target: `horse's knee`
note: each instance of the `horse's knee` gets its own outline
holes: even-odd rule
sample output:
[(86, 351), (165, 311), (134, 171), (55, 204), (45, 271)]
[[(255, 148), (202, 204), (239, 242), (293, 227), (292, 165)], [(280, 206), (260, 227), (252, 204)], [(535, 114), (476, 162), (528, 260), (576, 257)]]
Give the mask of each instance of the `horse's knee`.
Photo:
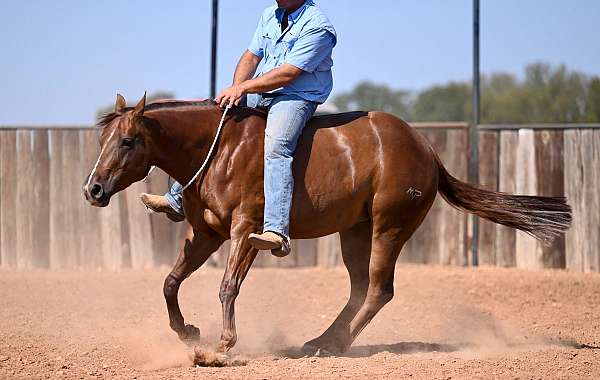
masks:
[(293, 151), (290, 150), (289, 143), (279, 138), (267, 135), (265, 136), (264, 151), (264, 155), (266, 159), (288, 158), (292, 157)]
[(171, 300), (176, 298), (178, 293), (179, 287), (181, 283), (181, 281), (177, 279), (171, 274), (169, 274), (165, 279), (163, 289), (163, 293), (166, 300)]
[(219, 298), (222, 304), (223, 303), (230, 302), (236, 298), (238, 294), (238, 288), (232, 281), (228, 280), (224, 280), (221, 284), (219, 294)]

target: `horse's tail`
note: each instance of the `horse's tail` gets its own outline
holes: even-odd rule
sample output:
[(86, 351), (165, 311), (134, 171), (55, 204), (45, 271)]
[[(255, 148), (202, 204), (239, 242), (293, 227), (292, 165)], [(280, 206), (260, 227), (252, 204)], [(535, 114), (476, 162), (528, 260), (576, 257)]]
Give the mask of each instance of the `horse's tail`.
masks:
[(482, 189), (470, 184), (460, 181), (448, 173), (435, 152), (434, 153), (439, 173), (438, 190), (447, 202), (457, 208), (471, 213), (496, 223), (519, 229), (546, 243), (550, 243), (555, 238), (566, 231), (570, 227), (572, 218), (571, 209), (565, 197), (548, 197), (515, 195)]

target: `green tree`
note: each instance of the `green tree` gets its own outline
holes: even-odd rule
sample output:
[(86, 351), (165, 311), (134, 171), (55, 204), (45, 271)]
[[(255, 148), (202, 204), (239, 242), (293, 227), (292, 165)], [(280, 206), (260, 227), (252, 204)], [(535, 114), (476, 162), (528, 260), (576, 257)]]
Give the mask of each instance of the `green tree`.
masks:
[(464, 83), (454, 82), (444, 85), (436, 85), (419, 93), (413, 106), (414, 112), (414, 121), (460, 121), (469, 120), (471, 112), (471, 91), (470, 86)]
[(600, 77), (593, 77), (590, 81), (587, 92), (588, 94), (586, 101), (585, 107), (586, 111), (586, 115), (585, 119), (588, 121), (600, 122)]
[(360, 110), (371, 111), (381, 111), (390, 113), (403, 118), (409, 118), (410, 114), (409, 112), (410, 106), (408, 91), (390, 89), (387, 85), (378, 85), (365, 81), (358, 84), (354, 89), (347, 93), (339, 95), (333, 99), (333, 103), (342, 111)]
[[(481, 123), (563, 123), (600, 122), (600, 77), (590, 77), (582, 73), (568, 70), (564, 65), (554, 66), (544, 63), (532, 63), (525, 68), (523, 80), (519, 80), (514, 75), (505, 73), (495, 73), (482, 77)], [(469, 82), (454, 82), (430, 87), (413, 96), (407, 91), (390, 89), (387, 85), (379, 85), (368, 82), (362, 82), (351, 91), (337, 96), (333, 102), (342, 110), (382, 110), (413, 121), (470, 121), (472, 117), (472, 90)]]

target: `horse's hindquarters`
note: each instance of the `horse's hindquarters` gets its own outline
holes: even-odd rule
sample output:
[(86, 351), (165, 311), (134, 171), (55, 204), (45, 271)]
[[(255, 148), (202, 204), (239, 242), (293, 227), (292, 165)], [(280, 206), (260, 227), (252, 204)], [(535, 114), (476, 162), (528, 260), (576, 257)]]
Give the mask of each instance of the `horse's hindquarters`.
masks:
[(333, 128), (308, 129), (302, 137), (294, 159), (294, 174), (295, 182), (290, 231), (293, 238), (314, 238), (346, 230), (361, 221), (372, 219), (376, 215), (385, 215), (386, 222), (397, 224), (411, 233), (416, 229), (431, 206), (437, 192), (437, 167), (428, 143), (420, 134), (400, 120), (390, 115), (379, 113), (372, 113), (344, 125)]

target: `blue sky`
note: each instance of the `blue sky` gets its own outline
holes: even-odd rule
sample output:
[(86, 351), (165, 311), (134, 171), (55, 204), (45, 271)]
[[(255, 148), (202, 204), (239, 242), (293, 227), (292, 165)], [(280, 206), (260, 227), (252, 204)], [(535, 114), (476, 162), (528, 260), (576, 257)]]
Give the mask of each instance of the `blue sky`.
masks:
[[(210, 34), (210, 0), (180, 0), (175, 2), (154, 0), (54, 0), (0, 0), (0, 125), (90, 124), (98, 107), (113, 103), (116, 91), (123, 93), (129, 102), (137, 101), (144, 91), (170, 90), (180, 98), (208, 96)], [(451, 80), (468, 80), (471, 76), (471, 0), (370, 0), (320, 0), (319, 4), (330, 17), (339, 34), (339, 42), (334, 52), (334, 94), (350, 89), (359, 81), (365, 79), (399, 88), (414, 90)], [(481, 11), (482, 72), (504, 71), (520, 74), (527, 63), (541, 60), (600, 76), (600, 0), (482, 0)], [(221, 0), (220, 17), (218, 87), (222, 88), (229, 84), (237, 59), (249, 42), (260, 12), (274, 0)]]

